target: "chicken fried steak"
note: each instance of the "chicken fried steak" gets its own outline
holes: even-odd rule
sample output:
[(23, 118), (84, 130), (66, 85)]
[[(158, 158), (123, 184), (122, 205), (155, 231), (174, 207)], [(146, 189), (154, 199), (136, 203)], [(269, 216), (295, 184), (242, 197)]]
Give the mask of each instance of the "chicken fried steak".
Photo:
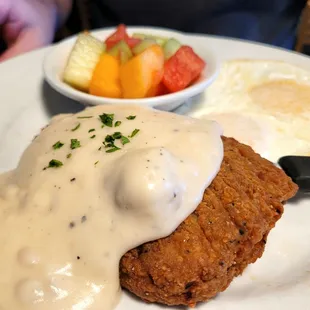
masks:
[(269, 232), (280, 218), (283, 212), (283, 203), (294, 195), (297, 191), (297, 187), (285, 173), (270, 162), (262, 158), (248, 146), (242, 144), (231, 138), (223, 138), (225, 152), (220, 171), (212, 183), (206, 190), (202, 201), (195, 211), (182, 223), (172, 235), (163, 239), (147, 243), (126, 253), (121, 260), (120, 269), (121, 285), (144, 300), (150, 302), (156, 302), (169, 305), (186, 305), (193, 306), (199, 302), (208, 300), (226, 289), (234, 278), (242, 273), (245, 268), (262, 256)]

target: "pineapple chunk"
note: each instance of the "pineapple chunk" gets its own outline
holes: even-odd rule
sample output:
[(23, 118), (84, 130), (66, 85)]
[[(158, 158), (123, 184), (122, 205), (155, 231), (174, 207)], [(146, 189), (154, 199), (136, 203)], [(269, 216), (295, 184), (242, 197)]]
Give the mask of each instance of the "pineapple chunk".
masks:
[(101, 55), (105, 50), (105, 44), (100, 41), (94, 37), (87, 33), (79, 34), (76, 42), (69, 56), (64, 73), (63, 78), (64, 82), (68, 84), (77, 89), (88, 92), (90, 83), (95, 67), (97, 64)]

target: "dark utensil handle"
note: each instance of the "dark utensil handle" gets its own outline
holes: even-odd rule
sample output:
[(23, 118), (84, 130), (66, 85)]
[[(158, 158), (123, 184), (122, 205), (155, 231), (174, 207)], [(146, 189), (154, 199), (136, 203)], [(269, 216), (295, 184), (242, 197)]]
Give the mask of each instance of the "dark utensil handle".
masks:
[(278, 163), (288, 176), (290, 176), (294, 182), (298, 185), (300, 190), (305, 191), (310, 191), (310, 157), (306, 156), (286, 156), (279, 159)]

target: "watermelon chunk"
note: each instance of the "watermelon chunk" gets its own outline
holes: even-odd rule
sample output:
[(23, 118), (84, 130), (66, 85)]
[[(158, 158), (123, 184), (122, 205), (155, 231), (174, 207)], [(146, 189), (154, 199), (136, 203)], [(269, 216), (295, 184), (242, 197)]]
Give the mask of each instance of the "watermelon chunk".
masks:
[(120, 41), (122, 40), (126, 41), (126, 38), (128, 38), (128, 33), (127, 35), (126, 27), (124, 24), (120, 24), (117, 28), (115, 32), (110, 35), (105, 41), (106, 44), (108, 49), (111, 48)]
[(167, 88), (171, 92), (176, 92), (184, 89), (197, 79), (205, 67), (206, 65), (205, 61), (196, 54), (191, 47), (187, 46), (182, 46), (173, 56), (166, 61), (164, 68), (164, 74), (162, 82)]
[(133, 48), (142, 41), (142, 40), (138, 38), (128, 37), (127, 39), (126, 37), (126, 43), (130, 46), (128, 47)]
[(142, 41), (138, 38), (129, 37), (128, 33), (127, 35), (127, 30), (125, 25), (124, 24), (120, 24), (117, 28), (115, 32), (110, 35), (105, 41), (106, 45), (107, 45), (107, 49), (111, 49), (113, 47), (122, 40), (126, 42), (130, 48), (132, 48)]

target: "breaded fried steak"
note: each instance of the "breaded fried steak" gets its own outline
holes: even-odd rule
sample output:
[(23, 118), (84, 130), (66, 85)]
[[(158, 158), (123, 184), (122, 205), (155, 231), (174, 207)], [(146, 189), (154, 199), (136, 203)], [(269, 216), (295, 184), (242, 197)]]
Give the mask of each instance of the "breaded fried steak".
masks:
[(223, 137), (225, 154), (220, 171), (212, 183), (206, 190), (202, 201), (195, 211), (181, 224), (173, 234), (166, 238), (144, 244), (130, 251), (123, 256), (120, 265), (120, 277), (122, 286), (146, 301), (172, 305), (186, 305), (193, 306), (199, 302), (208, 300), (226, 289), (234, 278), (242, 273), (249, 263), (253, 263), (262, 256), (268, 234), (283, 213), (283, 203), (296, 194), (297, 187), (285, 173), (270, 162), (262, 158), (249, 147), (240, 143), (233, 139)]

